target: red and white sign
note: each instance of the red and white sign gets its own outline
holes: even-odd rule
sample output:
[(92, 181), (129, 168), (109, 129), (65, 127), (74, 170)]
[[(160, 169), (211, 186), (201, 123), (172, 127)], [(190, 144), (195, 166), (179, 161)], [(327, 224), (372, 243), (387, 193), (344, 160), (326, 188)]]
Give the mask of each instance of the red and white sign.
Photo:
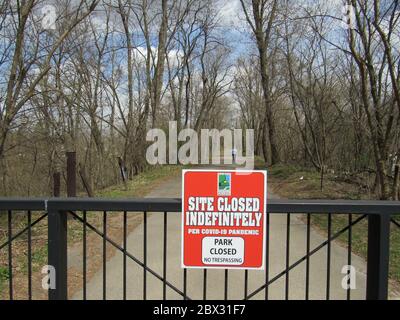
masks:
[(237, 171), (217, 170), (183, 170), (182, 179), (182, 268), (259, 269), (264, 269), (265, 258), (266, 220), (266, 198), (267, 176), (266, 171), (249, 171), (241, 170)]

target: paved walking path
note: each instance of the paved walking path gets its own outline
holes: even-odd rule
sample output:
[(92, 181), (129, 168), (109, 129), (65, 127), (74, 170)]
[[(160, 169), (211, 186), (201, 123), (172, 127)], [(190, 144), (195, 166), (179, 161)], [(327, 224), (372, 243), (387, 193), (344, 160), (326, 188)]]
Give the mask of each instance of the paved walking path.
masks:
[[(183, 291), (183, 271), (180, 266), (181, 258), (181, 214), (171, 212), (168, 217), (167, 266), (167, 280), (177, 288)], [(286, 236), (286, 214), (272, 214), (270, 220), (270, 251), (269, 255), (270, 279), (285, 270)], [(150, 268), (162, 276), (163, 272), (163, 215), (158, 213), (149, 214), (147, 227), (148, 227), (147, 263)], [(326, 299), (327, 263), (327, 251), (325, 247), (313, 255), (310, 259), (309, 299)], [(347, 264), (347, 249), (333, 243), (331, 249), (331, 268), (330, 299), (346, 299), (346, 292), (341, 285), (344, 276), (341, 272), (343, 266)], [(122, 299), (123, 287), (123, 254), (119, 252), (107, 262), (107, 299)], [(306, 251), (306, 225), (300, 220), (299, 216), (292, 216), (291, 220), (290, 245), (290, 262), (293, 263), (304, 256)], [(143, 299), (143, 269), (128, 258), (127, 269), (127, 299)], [(289, 299), (305, 299), (305, 277), (306, 263), (302, 263), (289, 272)], [(207, 299), (224, 299), (224, 270), (208, 270), (207, 277)], [(366, 275), (366, 264), (365, 260), (353, 254), (352, 262), (357, 271), (356, 283), (357, 289), (351, 291), (352, 299), (365, 299)], [(228, 299), (244, 299), (244, 270), (230, 270), (228, 276)], [(203, 270), (187, 270), (187, 295), (192, 299), (203, 299)], [(170, 179), (151, 192), (147, 197), (155, 197), (176, 198), (181, 196), (181, 176)], [(128, 251), (143, 262), (143, 224), (128, 235)], [(87, 288), (87, 299), (102, 299), (103, 277), (102, 270), (99, 270), (89, 282)], [(147, 299), (163, 299), (163, 283), (147, 271)], [(265, 284), (265, 271), (249, 271), (248, 282), (248, 294)], [(285, 299), (285, 275), (269, 286), (269, 299)], [(311, 250), (327, 239), (316, 231), (311, 230)], [(167, 286), (167, 299), (183, 299), (180, 295)], [(264, 289), (252, 299), (264, 299), (265, 294)], [(82, 299), (82, 292), (78, 292), (73, 299)], [(277, 197), (269, 193), (268, 198), (272, 199)]]

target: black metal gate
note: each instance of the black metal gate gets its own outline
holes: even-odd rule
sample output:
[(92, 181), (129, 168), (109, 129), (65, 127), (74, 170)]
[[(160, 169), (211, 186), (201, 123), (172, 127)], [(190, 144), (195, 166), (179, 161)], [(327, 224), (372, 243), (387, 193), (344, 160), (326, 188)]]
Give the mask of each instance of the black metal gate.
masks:
[[(178, 287), (167, 279), (167, 250), (168, 234), (167, 229), (169, 213), (181, 211), (181, 199), (139, 199), (127, 200), (75, 199), (0, 199), (0, 214), (7, 215), (7, 240), (0, 245), (0, 251), (7, 250), (8, 286), (9, 300), (14, 298), (13, 242), (25, 235), (28, 248), (26, 259), (27, 263), (28, 299), (32, 299), (32, 266), (31, 231), (34, 226), (47, 218), (48, 224), (48, 264), (56, 269), (56, 288), (48, 290), (48, 299), (55, 300), (68, 298), (67, 258), (67, 235), (68, 215), (72, 215), (75, 220), (80, 222), (82, 227), (82, 279), (83, 300), (87, 298), (87, 231), (90, 230), (102, 237), (103, 249), (103, 299), (107, 298), (106, 278), (107, 274), (106, 248), (109, 243), (123, 254), (123, 299), (127, 299), (127, 263), (128, 259), (143, 268), (143, 283), (142, 298), (147, 299), (147, 277), (149, 273), (162, 282), (162, 295), (165, 300), (167, 287), (172, 290), (184, 299), (191, 299), (187, 291), (187, 269), (182, 270), (183, 287)], [(285, 278), (285, 298), (289, 300), (290, 284), (290, 271), (305, 262), (305, 286), (304, 299), (309, 300), (310, 258), (322, 249), (326, 247), (326, 299), (330, 299), (331, 283), (331, 249), (332, 241), (343, 235), (347, 235), (348, 264), (351, 265), (353, 237), (352, 228), (362, 221), (368, 220), (368, 246), (366, 299), (388, 299), (390, 231), (391, 225), (397, 228), (400, 224), (392, 217), (400, 212), (400, 202), (376, 201), (269, 200), (267, 207), (267, 228), (271, 215), (286, 213), (286, 235), (285, 268), (279, 273), (271, 275), (269, 265), (270, 240), (267, 231), (265, 282), (255, 290), (249, 290), (248, 281), (249, 271), (244, 270), (243, 299), (250, 299), (264, 291), (265, 299), (269, 299), (269, 287), (280, 279)], [(163, 223), (162, 237), (163, 241), (163, 251), (162, 272), (157, 272), (148, 266), (146, 257), (148, 248), (152, 243), (147, 234), (147, 217), (150, 212), (162, 215)], [(295, 262), (290, 262), (290, 249), (291, 219), (293, 214), (305, 214), (306, 236), (306, 249), (303, 256)], [(127, 249), (127, 217), (131, 214), (143, 216), (143, 258), (140, 259)], [(328, 223), (326, 240), (312, 248), (310, 238), (312, 214), (326, 215)], [(113, 212), (121, 212), (123, 216), (123, 241), (122, 246), (107, 236), (107, 217)], [(13, 215), (22, 212), (26, 214), (27, 226), (16, 232), (12, 227)], [(346, 226), (334, 232), (331, 226), (335, 214), (346, 215), (348, 222)], [(103, 225), (102, 229), (97, 228), (87, 221), (87, 215), (90, 211), (102, 215)], [(229, 270), (224, 271), (224, 298), (228, 299), (228, 288)], [(207, 299), (207, 269), (203, 273), (203, 299)], [(32, 222), (32, 212), (41, 212), (40, 216)], [(347, 290), (347, 299), (351, 299), (351, 289)]]

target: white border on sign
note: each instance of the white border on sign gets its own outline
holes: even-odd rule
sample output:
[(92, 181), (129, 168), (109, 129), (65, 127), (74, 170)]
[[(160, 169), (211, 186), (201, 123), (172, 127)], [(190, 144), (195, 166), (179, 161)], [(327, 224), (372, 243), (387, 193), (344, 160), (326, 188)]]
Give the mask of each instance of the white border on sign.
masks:
[[(266, 251), (267, 213), (266, 209), (267, 199), (267, 170), (235, 170), (197, 169), (183, 169), (182, 172), (182, 184), (181, 197), (182, 201), (181, 214), (181, 268), (188, 269), (221, 269), (244, 270), (265, 270), (266, 256)], [(184, 263), (184, 217), (185, 219), (184, 210), (184, 188), (185, 174), (188, 172), (222, 172), (238, 174), (244, 173), (245, 174), (259, 173), (263, 174), (264, 178), (264, 215), (263, 242), (262, 265), (257, 268), (253, 267), (227, 266), (186, 266)]]

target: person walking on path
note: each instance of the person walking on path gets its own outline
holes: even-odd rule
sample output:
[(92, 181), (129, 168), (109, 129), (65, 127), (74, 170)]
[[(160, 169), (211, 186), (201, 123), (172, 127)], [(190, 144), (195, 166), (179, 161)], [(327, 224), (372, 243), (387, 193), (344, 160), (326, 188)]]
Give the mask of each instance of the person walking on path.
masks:
[(237, 153), (237, 149), (234, 147), (232, 150), (232, 159), (234, 165), (236, 162)]

